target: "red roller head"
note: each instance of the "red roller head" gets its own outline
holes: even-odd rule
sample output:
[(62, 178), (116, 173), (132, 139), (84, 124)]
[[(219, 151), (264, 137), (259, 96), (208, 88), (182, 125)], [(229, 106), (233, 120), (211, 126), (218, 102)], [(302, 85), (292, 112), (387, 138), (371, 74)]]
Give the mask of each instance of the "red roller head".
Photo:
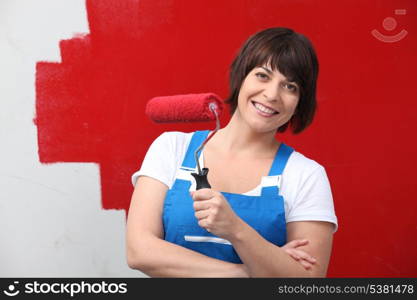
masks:
[(192, 94), (168, 96), (155, 97), (148, 101), (145, 112), (148, 117), (155, 122), (160, 122), (164, 123), (171, 122), (191, 122), (208, 121), (217, 120), (213, 111), (209, 108), (215, 106), (214, 108), (219, 116), (221, 114), (223, 107), (223, 101), (216, 95), (212, 93), (204, 93), (202, 94)]

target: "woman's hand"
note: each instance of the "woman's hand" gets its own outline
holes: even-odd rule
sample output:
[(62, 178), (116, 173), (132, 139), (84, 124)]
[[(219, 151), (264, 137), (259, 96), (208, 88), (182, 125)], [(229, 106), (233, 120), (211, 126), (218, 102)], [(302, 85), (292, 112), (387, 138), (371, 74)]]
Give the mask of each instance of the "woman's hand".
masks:
[(311, 269), (312, 265), (316, 263), (316, 259), (314, 258), (304, 251), (296, 248), (306, 245), (309, 241), (304, 239), (302, 240), (296, 239), (298, 240), (293, 240), (289, 242), (283, 246), (281, 248), (294, 259), (299, 262), (300, 262), (303, 267), (307, 270)]
[[(228, 240), (236, 233), (241, 220), (234, 212), (227, 201), (221, 193), (210, 189), (201, 189), (190, 193), (194, 201), (193, 208), (194, 206), (195, 216), (198, 221), (198, 225), (215, 235)], [(312, 265), (316, 263), (316, 259), (314, 258), (306, 252), (298, 248), (308, 244), (308, 240), (293, 240), (281, 247), (284, 251), (303, 266), (306, 270), (311, 269)]]
[(215, 235), (228, 240), (237, 230), (240, 219), (235, 213), (227, 201), (221, 193), (210, 189), (201, 189), (190, 193), (194, 201), (193, 208), (194, 206), (195, 216), (198, 221), (198, 225)]

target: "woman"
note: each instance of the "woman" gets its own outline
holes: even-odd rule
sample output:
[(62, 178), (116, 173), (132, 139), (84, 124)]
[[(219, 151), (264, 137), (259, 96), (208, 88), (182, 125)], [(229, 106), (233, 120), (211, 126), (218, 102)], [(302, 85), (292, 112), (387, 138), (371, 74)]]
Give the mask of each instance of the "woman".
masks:
[(301, 132), (313, 121), (316, 105), (316, 82), (318, 74), (318, 62), (313, 48), (308, 39), (288, 28), (269, 28), (249, 37), (231, 66), (230, 81), (231, 94), (226, 103), (230, 104), (232, 116), (227, 126), (217, 132), (205, 146), (199, 158), (200, 164), (209, 168), (208, 180), (213, 188), (195, 191), (195, 183), (190, 174), (195, 167), (193, 160), (188, 158), (207, 136), (208, 131), (198, 131), (194, 133), (167, 132), (158, 137), (150, 147), (140, 170), (133, 175), (132, 180), (135, 186), (127, 221), (127, 258), (129, 266), (151, 276), (164, 277), (325, 277), (332, 247), (332, 236), (337, 227), (331, 191), (325, 170), (322, 166), (275, 139), (276, 132), (284, 132), (289, 126), (295, 134)]

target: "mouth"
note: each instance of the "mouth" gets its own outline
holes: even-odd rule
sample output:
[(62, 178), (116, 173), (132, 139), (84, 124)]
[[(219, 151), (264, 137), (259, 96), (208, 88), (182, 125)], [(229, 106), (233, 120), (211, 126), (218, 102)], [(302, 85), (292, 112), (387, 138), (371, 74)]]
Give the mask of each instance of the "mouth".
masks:
[(258, 102), (251, 100), (251, 102), (253, 106), (259, 114), (263, 115), (261, 116), (270, 117), (279, 114), (279, 112)]

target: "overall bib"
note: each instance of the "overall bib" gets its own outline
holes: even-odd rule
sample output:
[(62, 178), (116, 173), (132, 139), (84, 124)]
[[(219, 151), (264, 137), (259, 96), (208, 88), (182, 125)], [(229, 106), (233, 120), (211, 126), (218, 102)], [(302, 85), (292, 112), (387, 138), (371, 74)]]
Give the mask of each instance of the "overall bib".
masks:
[[(242, 263), (237, 253), (230, 242), (215, 236), (205, 229), (200, 227), (194, 214), (193, 203), (189, 191), (193, 178), (190, 173), (195, 171), (196, 165), (194, 153), (207, 137), (209, 130), (205, 131), (196, 131), (193, 135), (187, 150), (182, 166), (178, 172), (172, 188), (168, 190), (164, 203), (163, 216), (163, 223), (165, 234), (165, 240), (214, 258), (234, 263)], [(263, 238), (276, 245), (281, 246), (286, 243), (286, 225), (284, 203), (284, 199), (279, 193), (279, 184), (283, 170), (293, 149), (285, 144), (281, 143), (273, 162), (268, 176), (262, 178), (262, 188), (260, 196), (252, 196), (221, 192), (235, 213), (244, 221), (258, 232)]]

